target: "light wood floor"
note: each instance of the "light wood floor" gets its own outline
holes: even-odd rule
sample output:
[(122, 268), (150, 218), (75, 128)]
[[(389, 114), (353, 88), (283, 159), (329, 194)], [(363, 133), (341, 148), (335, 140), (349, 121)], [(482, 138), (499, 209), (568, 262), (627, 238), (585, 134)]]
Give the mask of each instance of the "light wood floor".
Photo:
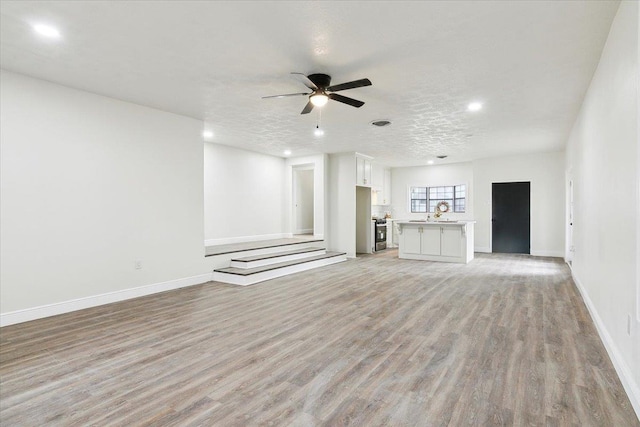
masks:
[(243, 426), (259, 425), (458, 426), (467, 425), (640, 426), (565, 265), (558, 259), (480, 254), (468, 265), (399, 260), (393, 250), (247, 287), (210, 283), (1, 329), (0, 367), (1, 387), (0, 425), (5, 426), (83, 425), (194, 425)]

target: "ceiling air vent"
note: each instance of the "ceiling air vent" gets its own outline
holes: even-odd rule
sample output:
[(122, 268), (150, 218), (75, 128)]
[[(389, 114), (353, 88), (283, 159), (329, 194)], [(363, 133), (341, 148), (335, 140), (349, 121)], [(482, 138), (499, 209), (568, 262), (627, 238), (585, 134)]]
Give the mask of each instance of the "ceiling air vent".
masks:
[(382, 127), (390, 125), (392, 123), (388, 120), (374, 120), (376, 121), (372, 121), (371, 124), (378, 127)]

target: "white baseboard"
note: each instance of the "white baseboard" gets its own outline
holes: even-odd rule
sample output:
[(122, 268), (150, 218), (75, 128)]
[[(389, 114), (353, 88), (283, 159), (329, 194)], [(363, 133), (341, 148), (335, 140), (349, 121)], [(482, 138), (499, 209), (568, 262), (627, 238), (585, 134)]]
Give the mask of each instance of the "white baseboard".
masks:
[(0, 314), (0, 327), (48, 317), (93, 307), (121, 301), (157, 293), (208, 282), (212, 280), (212, 273), (206, 273), (201, 275), (158, 283), (117, 291), (41, 306)]
[(550, 257), (555, 257), (564, 258), (564, 251), (557, 251), (537, 250), (531, 250), (531, 255), (535, 256)]
[[(536, 250), (530, 250), (532, 256), (556, 257), (560, 257), (560, 258), (564, 257), (564, 251), (556, 251)], [(489, 247), (475, 247), (473, 252), (484, 253), (492, 253), (492, 249)]]
[(268, 234), (248, 236), (244, 236), (228, 238), (212, 239), (207, 239), (203, 242), (205, 246), (211, 246), (227, 244), (240, 243), (274, 239), (287, 238), (293, 235), (290, 233), (277, 233), (273, 234)]
[(622, 357), (615, 343), (608, 332), (585, 288), (572, 270), (572, 277), (582, 297), (611, 360), (638, 418), (640, 419), (640, 387), (634, 380), (631, 370)]

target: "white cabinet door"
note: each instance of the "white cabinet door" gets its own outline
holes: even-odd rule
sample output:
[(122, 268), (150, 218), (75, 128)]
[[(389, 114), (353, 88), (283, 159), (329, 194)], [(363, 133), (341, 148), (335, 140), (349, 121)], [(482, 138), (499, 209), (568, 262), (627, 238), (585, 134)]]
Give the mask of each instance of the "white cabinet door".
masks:
[(383, 205), (391, 205), (391, 172), (389, 168), (385, 168), (384, 171), (383, 181), (382, 202)]
[(399, 235), (399, 248), (398, 257), (405, 259), (467, 263), (473, 259), (473, 223), (454, 225), (447, 225), (434, 223), (426, 224), (402, 222)]
[(422, 227), (421, 250), (421, 254), (426, 255), (440, 255), (440, 243), (441, 245), (440, 227), (435, 227), (428, 226)]
[(356, 156), (356, 185), (361, 186), (371, 186), (371, 161), (363, 157)]
[(457, 226), (453, 227), (441, 227), (442, 231), (441, 248), (441, 256), (459, 257), (463, 256), (462, 249), (462, 228)]
[(380, 205), (387, 206), (391, 204), (390, 194), (391, 196), (391, 174), (390, 169), (375, 163), (371, 163), (372, 177), (371, 175), (372, 197), (372, 205)]
[(421, 237), (420, 228), (416, 227), (405, 227), (402, 234), (402, 238), (403, 252), (409, 254), (421, 254)]
[(384, 185), (384, 168), (382, 165), (375, 163), (371, 163), (371, 185), (378, 190), (382, 190)]
[(380, 206), (384, 205), (383, 200), (383, 195), (381, 190), (378, 190), (374, 188), (372, 188), (372, 205), (379, 206)]
[(398, 223), (394, 223), (392, 231), (392, 243), (393, 247), (397, 247), (399, 244), (399, 226), (396, 224)]
[(371, 161), (366, 159), (364, 159), (364, 185), (367, 186), (371, 186), (371, 176), (372, 172), (371, 165)]

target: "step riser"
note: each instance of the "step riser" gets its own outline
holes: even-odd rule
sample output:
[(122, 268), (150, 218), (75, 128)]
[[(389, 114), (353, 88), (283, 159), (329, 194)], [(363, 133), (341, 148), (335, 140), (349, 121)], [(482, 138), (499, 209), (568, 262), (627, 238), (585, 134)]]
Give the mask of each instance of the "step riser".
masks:
[(217, 272), (213, 271), (213, 280), (220, 282), (242, 286), (245, 286), (284, 276), (344, 261), (346, 261), (346, 256), (343, 255), (333, 257), (290, 266), (254, 274), (248, 276), (244, 276), (233, 274)]
[[(231, 260), (235, 258), (250, 256), (273, 254), (284, 251), (297, 249), (301, 246), (298, 244), (294, 244), (290, 245), (280, 246), (277, 247), (263, 248), (217, 255), (213, 255), (205, 257), (205, 261), (211, 270), (228, 267)], [(307, 245), (313, 247), (318, 247), (318, 249), (325, 249), (324, 241), (320, 241), (316, 242), (311, 242)]]
[(317, 251), (307, 252), (299, 254), (288, 255), (288, 256), (277, 257), (260, 260), (246, 262), (240, 261), (230, 261), (230, 267), (234, 267), (238, 268), (247, 269), (256, 267), (260, 267), (272, 264), (294, 260), (303, 259), (310, 256), (323, 254), (326, 253), (326, 249), (318, 249)]

